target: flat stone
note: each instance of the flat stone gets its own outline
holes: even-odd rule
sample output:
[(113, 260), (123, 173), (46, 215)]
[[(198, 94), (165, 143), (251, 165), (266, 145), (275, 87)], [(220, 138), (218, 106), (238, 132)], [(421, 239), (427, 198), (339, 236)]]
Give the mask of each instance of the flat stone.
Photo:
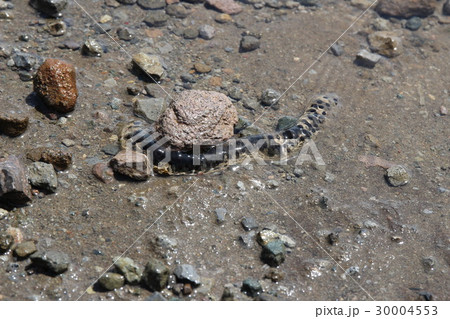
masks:
[(243, 9), (242, 6), (233, 0), (206, 0), (206, 2), (205, 3), (207, 7), (211, 7), (221, 12), (232, 15), (240, 13)]
[(11, 137), (15, 137), (19, 136), (25, 132), (28, 126), (29, 122), (29, 117), (25, 114), (9, 112), (0, 112), (0, 134), (4, 134)]
[(50, 16), (55, 18), (63, 16), (62, 15), (62, 11), (66, 8), (67, 4), (67, 0), (30, 0), (30, 5), (35, 9)]
[(195, 63), (194, 65), (194, 69), (199, 73), (208, 73), (212, 70), (211, 66), (207, 65), (203, 63)]
[(30, 256), (31, 261), (37, 266), (44, 268), (46, 270), (51, 272), (55, 274), (59, 274), (65, 272), (68, 268), (70, 263), (70, 259), (68, 255), (62, 252), (50, 250), (51, 251), (38, 251), (34, 253)]
[(435, 0), (380, 0), (375, 8), (376, 12), (382, 16), (394, 17), (407, 19), (414, 16), (422, 17), (426, 17), (434, 13), (437, 3)]
[(359, 51), (356, 57), (355, 62), (357, 65), (369, 68), (374, 68), (376, 64), (380, 61), (381, 57), (379, 54), (377, 54), (371, 53), (364, 49), (360, 51)]
[(186, 39), (194, 39), (198, 37), (199, 33), (198, 29), (193, 27), (189, 27), (191, 28), (186, 28), (183, 32), (183, 37)]
[(132, 285), (136, 285), (140, 282), (142, 275), (142, 270), (131, 258), (125, 257), (119, 257), (121, 258), (116, 258), (115, 265), (115, 266), (120, 274), (121, 273), (125, 278), (126, 282)]
[(143, 9), (147, 9), (154, 10), (161, 9), (165, 8), (166, 4), (166, 1), (164, 0), (138, 0), (137, 2), (139, 6), (143, 8)]
[(160, 80), (164, 74), (164, 70), (159, 56), (153, 55), (148, 55), (142, 52), (141, 53), (135, 54), (132, 58), (134, 65), (144, 72), (151, 80), (156, 81)]
[(148, 26), (153, 27), (160, 27), (164, 26), (167, 22), (169, 17), (163, 10), (159, 10), (155, 11), (152, 11), (148, 13), (144, 20), (144, 21)]
[(56, 111), (64, 113), (71, 112), (75, 107), (78, 95), (78, 92), (76, 84), (76, 74), (74, 66), (61, 60), (53, 59), (47, 59), (40, 67), (33, 82), (34, 90), (37, 94), (44, 102), (48, 107)]
[(192, 145), (211, 145), (225, 140), (233, 136), (234, 132), (234, 126), (238, 120), (237, 111), (227, 96), (221, 93), (212, 91), (188, 90), (180, 93), (170, 104), (158, 121), (156, 125), (156, 130), (167, 138), (170, 144), (178, 148), (192, 148)]
[(151, 124), (157, 121), (161, 114), (165, 109), (165, 98), (147, 98), (145, 99), (135, 99), (133, 106), (133, 111), (135, 115), (142, 118)]
[(201, 284), (200, 277), (193, 266), (188, 264), (181, 264), (176, 267), (174, 271), (174, 274), (179, 282), (185, 283), (189, 283), (195, 287), (199, 286)]
[(154, 292), (153, 294), (146, 299), (144, 300), (147, 301), (167, 301), (167, 299), (159, 292)]
[(159, 260), (151, 257), (147, 264), (143, 273), (142, 280), (145, 285), (153, 291), (160, 291), (167, 287), (170, 272), (169, 268)]
[(119, 3), (127, 5), (131, 5), (135, 4), (137, 0), (117, 0)]
[(146, 180), (150, 177), (151, 173), (151, 165), (147, 156), (141, 153), (128, 150), (120, 151), (116, 156), (112, 158), (109, 164), (114, 172), (124, 175), (136, 180)]
[(403, 49), (402, 40), (400, 36), (393, 32), (385, 31), (378, 31), (369, 35), (368, 38), (371, 50), (374, 52), (390, 58), (398, 56), (403, 53)]
[(179, 3), (174, 3), (176, 4), (171, 4), (166, 6), (166, 13), (171, 16), (182, 19), (186, 18), (190, 13), (190, 11), (186, 9), (183, 5)]
[(15, 247), (14, 252), (15, 256), (19, 257), (20, 258), (24, 258), (32, 254), (37, 251), (36, 245), (35, 245), (34, 241), (25, 241), (21, 243), (20, 243)]
[(30, 184), (39, 189), (42, 189), (52, 193), (56, 191), (58, 184), (56, 173), (52, 165), (47, 163), (39, 162), (35, 162), (28, 166), (28, 173)]
[(106, 290), (110, 291), (121, 288), (124, 284), (125, 280), (123, 276), (117, 273), (106, 273), (99, 278), (98, 282), (101, 287)]
[(0, 201), (10, 206), (19, 206), (27, 204), (32, 198), (30, 186), (28, 183), (28, 179), (26, 176), (25, 169), (17, 157), (12, 155), (6, 158), (0, 158)]

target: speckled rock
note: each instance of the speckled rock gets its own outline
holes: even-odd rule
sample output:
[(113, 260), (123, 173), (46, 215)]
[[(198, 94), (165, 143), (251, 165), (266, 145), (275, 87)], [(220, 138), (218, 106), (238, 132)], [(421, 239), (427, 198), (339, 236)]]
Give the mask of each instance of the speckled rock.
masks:
[(157, 123), (156, 130), (168, 138), (171, 145), (179, 149), (191, 148), (193, 144), (196, 145), (214, 144), (229, 138), (234, 135), (234, 125), (238, 120), (237, 111), (226, 95), (218, 92), (210, 91), (191, 90), (181, 92), (170, 104)]
[(426, 17), (432, 14), (435, 10), (437, 4), (435, 0), (380, 0), (378, 4), (375, 9), (381, 16), (385, 16), (403, 18), (409, 18), (413, 16)]
[(110, 160), (110, 165), (114, 172), (124, 175), (136, 180), (146, 180), (150, 177), (151, 171), (151, 165), (147, 156), (141, 153), (128, 150), (123, 150)]
[(389, 184), (392, 186), (396, 187), (405, 185), (409, 182), (410, 176), (406, 169), (401, 165), (395, 165), (386, 170), (388, 171), (386, 173), (386, 178)]
[(13, 137), (19, 136), (25, 132), (28, 126), (29, 122), (29, 117), (24, 114), (8, 112), (0, 112), (0, 134), (4, 134)]
[(402, 40), (400, 36), (393, 32), (383, 31), (379, 31), (373, 33), (368, 36), (368, 40), (370, 45), (371, 50), (374, 52), (390, 58), (398, 56), (403, 53), (403, 49)]
[(207, 7), (211, 7), (221, 12), (232, 15), (240, 13), (243, 9), (242, 6), (233, 0), (206, 0), (205, 4)]
[(115, 265), (115, 266), (120, 273), (125, 277), (127, 283), (131, 284), (132, 285), (136, 285), (140, 282), (142, 274), (142, 270), (131, 258), (125, 257), (119, 257), (121, 258), (116, 258)]
[(161, 291), (167, 286), (170, 273), (170, 271), (168, 267), (160, 261), (151, 257), (146, 266), (142, 276), (142, 280), (145, 285), (149, 288), (154, 291)]
[(45, 103), (49, 107), (59, 112), (66, 113), (72, 111), (75, 107), (78, 94), (76, 83), (76, 73), (73, 65), (57, 59), (47, 59), (40, 67), (33, 81), (34, 90), (37, 94)]
[(133, 55), (132, 59), (134, 66), (138, 68), (144, 72), (151, 80), (156, 81), (162, 78), (164, 74), (164, 70), (161, 63), (159, 56), (153, 55), (148, 55), (142, 52), (137, 54)]
[(0, 158), (0, 201), (10, 206), (19, 206), (24, 205), (30, 201), (32, 197), (30, 186), (23, 166), (17, 157), (11, 155), (6, 158)]
[(68, 255), (62, 252), (50, 250), (51, 251), (38, 251), (34, 253), (30, 256), (31, 261), (37, 266), (42, 268), (50, 272), (55, 274), (59, 274), (65, 272), (68, 268), (70, 263), (70, 259)]
[(98, 282), (101, 287), (106, 290), (111, 291), (115, 289), (117, 289), (123, 286), (125, 282), (125, 280), (123, 276), (117, 273), (106, 273), (99, 278)]
[(57, 188), (58, 184), (56, 173), (52, 165), (47, 163), (39, 162), (35, 162), (28, 166), (28, 173), (30, 184), (39, 189), (42, 189), (49, 192), (55, 192)]
[(62, 16), (62, 12), (65, 8), (67, 5), (67, 0), (30, 0), (30, 5), (37, 10), (48, 15), (52, 17), (60, 17)]

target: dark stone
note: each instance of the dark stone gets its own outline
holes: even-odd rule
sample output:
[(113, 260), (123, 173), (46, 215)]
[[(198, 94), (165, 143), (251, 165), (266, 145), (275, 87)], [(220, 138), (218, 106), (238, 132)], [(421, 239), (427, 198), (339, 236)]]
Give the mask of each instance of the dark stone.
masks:
[(130, 41), (135, 37), (134, 33), (133, 33), (127, 28), (120, 28), (117, 30), (117, 34), (119, 38), (120, 39), (124, 41)]
[(298, 119), (294, 117), (290, 116), (285, 116), (281, 118), (278, 121), (276, 129), (278, 131), (283, 131), (288, 129), (296, 125), (297, 125)]
[(257, 38), (253, 36), (247, 35), (249, 36), (243, 36), (240, 43), (240, 52), (247, 52), (255, 50), (259, 48), (260, 46), (260, 40)]
[(169, 17), (163, 10), (156, 10), (158, 11), (153, 11), (149, 12), (149, 13), (144, 20), (144, 21), (148, 26), (153, 27), (160, 27), (165, 25), (166, 24)]
[(159, 260), (151, 258), (148, 262), (143, 273), (142, 278), (143, 283), (149, 288), (154, 291), (161, 291), (167, 286), (170, 272), (169, 268)]
[(128, 5), (132, 5), (136, 3), (137, 0), (115, 0), (122, 4)]
[(68, 255), (62, 252), (49, 250), (51, 251), (38, 251), (30, 256), (31, 261), (37, 266), (42, 268), (54, 274), (60, 274), (64, 272), (68, 269), (70, 263), (70, 259)]
[(434, 13), (436, 5), (436, 0), (380, 0), (376, 6), (375, 11), (382, 16), (394, 17), (407, 19), (414, 16), (422, 17), (426, 17)]
[(115, 289), (117, 289), (123, 286), (125, 282), (125, 280), (123, 276), (119, 274), (115, 273), (107, 273), (105, 274), (99, 278), (98, 282), (100, 286), (106, 290), (111, 291)]
[(447, 0), (443, 7), (443, 14), (445, 15), (449, 15), (450, 17), (450, 0)]
[(332, 53), (336, 56), (341, 56), (344, 52), (343, 47), (340, 45), (336, 43), (334, 43), (331, 47), (330, 49)]
[(64, 10), (67, 5), (67, 0), (30, 0), (30, 5), (35, 9), (54, 18), (61, 17), (62, 15), (61, 11)]
[(412, 17), (406, 22), (405, 27), (410, 30), (412, 31), (416, 31), (417, 30), (422, 26), (422, 22), (421, 18), (417, 17)]
[(258, 225), (256, 221), (253, 217), (249, 216), (248, 217), (244, 217), (241, 222), (242, 225), (245, 230), (248, 231), (259, 228), (258, 227)]
[(264, 246), (262, 251), (261, 256), (262, 261), (266, 263), (270, 266), (275, 267), (281, 265), (284, 261), (286, 252), (284, 243), (280, 240), (272, 240)]
[(243, 282), (241, 290), (243, 292), (249, 296), (252, 297), (256, 297), (260, 294), (262, 293), (262, 287), (259, 281), (253, 278), (248, 278), (243, 281)]
[(168, 15), (173, 16), (177, 18), (183, 19), (187, 17), (190, 13), (183, 5), (179, 3), (174, 3), (176, 4), (171, 4), (167, 6), (165, 10)]
[(11, 113), (2, 113), (0, 116), (0, 133), (13, 137), (19, 136), (25, 132), (28, 126), (29, 122), (29, 117), (25, 115), (21, 114)]
[(174, 274), (179, 282), (185, 283), (189, 283), (193, 285), (195, 287), (199, 286), (201, 284), (200, 277), (193, 266), (188, 264), (183, 264), (177, 266), (174, 271)]
[(199, 32), (197, 28), (190, 27), (192, 28), (188, 28), (183, 31), (183, 37), (186, 39), (194, 39), (198, 37), (199, 36)]
[(0, 235), (0, 253), (4, 253), (4, 252), (8, 251), (13, 244), (14, 243), (14, 239), (11, 235), (4, 232), (1, 232)]
[(166, 6), (166, 1), (164, 0), (138, 0), (137, 2), (139, 6), (143, 8), (144, 9), (149, 9), (153, 10), (162, 9)]
[(0, 202), (8, 206), (21, 206), (27, 204), (32, 198), (30, 187), (28, 183), (28, 179), (26, 176), (25, 170), (17, 157), (11, 155), (7, 158), (0, 158)]

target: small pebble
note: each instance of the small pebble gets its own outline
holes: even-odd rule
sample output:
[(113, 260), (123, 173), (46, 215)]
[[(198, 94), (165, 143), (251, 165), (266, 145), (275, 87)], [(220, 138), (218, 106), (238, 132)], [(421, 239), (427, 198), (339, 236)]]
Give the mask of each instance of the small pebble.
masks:
[(410, 176), (406, 169), (403, 166), (399, 165), (395, 165), (387, 169), (386, 176), (386, 177), (390, 185), (396, 187), (405, 185), (409, 182)]
[(98, 282), (101, 287), (106, 290), (111, 291), (119, 288), (123, 286), (125, 282), (125, 280), (123, 276), (119, 274), (115, 273), (107, 273), (103, 275), (103, 276), (99, 278)]

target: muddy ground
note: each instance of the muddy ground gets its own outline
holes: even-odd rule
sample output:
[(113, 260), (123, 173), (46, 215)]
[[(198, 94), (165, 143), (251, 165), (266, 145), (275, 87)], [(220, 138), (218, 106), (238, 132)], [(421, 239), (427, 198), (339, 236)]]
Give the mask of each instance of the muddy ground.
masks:
[[(173, 269), (177, 263), (193, 264), (204, 284), (191, 295), (177, 298), (199, 300), (220, 299), (225, 284), (231, 283), (239, 287), (244, 279), (251, 277), (261, 280), (265, 292), (280, 300), (422, 300), (427, 293), (435, 300), (447, 300), (449, 281), (448, 224), (449, 202), (449, 117), (440, 115), (440, 106), (450, 107), (450, 24), (440, 24), (434, 15), (423, 20), (423, 26), (418, 32), (404, 29), (400, 20), (389, 21), (389, 26), (403, 33), (404, 53), (394, 58), (384, 58), (372, 69), (355, 65), (354, 60), (359, 49), (368, 47), (366, 36), (378, 15), (372, 9), (339, 40), (345, 51), (339, 58), (328, 52), (315, 61), (350, 25), (363, 12), (346, 1), (323, 1), (322, 8), (276, 9), (265, 7), (257, 11), (250, 5), (243, 5), (244, 11), (232, 17), (235, 23), (220, 24), (214, 21), (217, 12), (195, 4), (187, 19), (170, 18), (168, 26), (153, 30), (141, 23), (146, 13), (136, 5), (111, 8), (98, 1), (79, 0), (97, 22), (104, 13), (113, 16), (111, 34), (117, 40), (115, 30), (125, 25), (135, 32), (138, 41), (132, 44), (118, 40), (128, 54), (107, 36), (94, 32), (94, 22), (71, 0), (63, 15), (72, 23), (63, 37), (51, 37), (38, 22), (44, 19), (24, 1), (13, 1), (15, 20), (1, 20), (0, 41), (42, 56), (66, 60), (76, 66), (79, 92), (78, 104), (65, 123), (48, 117), (40, 110), (32, 96), (32, 83), (21, 81), (17, 73), (6, 66), (7, 59), (0, 60), (1, 107), (19, 107), (30, 114), (30, 125), (25, 134), (17, 138), (0, 137), (1, 155), (14, 154), (23, 158), (29, 148), (40, 146), (66, 149), (72, 153), (74, 164), (66, 171), (58, 173), (59, 182), (58, 193), (35, 197), (29, 206), (12, 210), (0, 222), (1, 229), (12, 226), (20, 228), (26, 239), (36, 240), (39, 247), (64, 251), (72, 260), (68, 272), (54, 277), (26, 270), (29, 260), (17, 261), (10, 252), (0, 258), (0, 299), (8, 300), (144, 300), (153, 293), (148, 290), (127, 285), (111, 293), (88, 289), (111, 264), (113, 256), (123, 254), (144, 266), (150, 256), (162, 258), (153, 245), (156, 236), (165, 235), (177, 241), (176, 249), (166, 254), (164, 262)], [(193, 176), (151, 177), (146, 183), (120, 179), (105, 185), (91, 174), (92, 164), (111, 159), (100, 150), (117, 140), (117, 125), (134, 118), (130, 104), (133, 97), (127, 94), (126, 86), (134, 83), (139, 86), (147, 84), (128, 70), (129, 56), (143, 49), (154, 52), (164, 59), (169, 74), (160, 84), (172, 96), (182, 73), (188, 73), (196, 62), (209, 63), (214, 71), (206, 75), (197, 75), (193, 88), (226, 92), (233, 87), (241, 89), (244, 95), (256, 100), (264, 89), (272, 88), (282, 92), (289, 88), (276, 109), (259, 107), (252, 111), (235, 102), (239, 115), (253, 121), (263, 114), (256, 124), (266, 131), (273, 131), (278, 119), (284, 115), (299, 116), (305, 109), (305, 102), (315, 93), (336, 92), (343, 103), (313, 140), (327, 165), (321, 166), (306, 161), (299, 167), (294, 164), (238, 167), (213, 174)], [(253, 239), (253, 247), (247, 248), (238, 240), (245, 232), (240, 223), (244, 216), (254, 216), (260, 229), (273, 225), (296, 242), (279, 269), (285, 277), (277, 283), (263, 277), (271, 270), (260, 260), (261, 248)], [(362, 155), (374, 155), (407, 168), (411, 175), (410, 182), (401, 188), (387, 185), (382, 167), (367, 167), (358, 158)], [(81, 42), (91, 35), (108, 49), (101, 57), (87, 57), (76, 51), (61, 49), (57, 46), (67, 39)], [(191, 25), (211, 24), (216, 28), (213, 40), (187, 40), (172, 31)], [(239, 53), (240, 34), (246, 30), (261, 33), (261, 48), (247, 53)], [(217, 225), (214, 210), (221, 207), (228, 210), (224, 225)], [(330, 245), (326, 236), (333, 231), (340, 232), (338, 245)], [(114, 96), (124, 101), (118, 109), (111, 109), (110, 102)], [(221, 78), (223, 88), (211, 85), (211, 75)], [(144, 205), (136, 206), (132, 195), (148, 199)], [(67, 138), (74, 140), (75, 146), (68, 148), (60, 143)], [(104, 81), (113, 77), (118, 85), (107, 88)], [(30, 42), (19, 42), (19, 34), (30, 34)], [(275, 187), (256, 188), (255, 180)], [(169, 289), (162, 292), (168, 298), (174, 297)], [(94, 114), (99, 111), (106, 115), (99, 119)], [(302, 168), (303, 173), (294, 175), (295, 168)], [(433, 266), (426, 266), (430, 256)], [(245, 190), (236, 186), (242, 181)]]

